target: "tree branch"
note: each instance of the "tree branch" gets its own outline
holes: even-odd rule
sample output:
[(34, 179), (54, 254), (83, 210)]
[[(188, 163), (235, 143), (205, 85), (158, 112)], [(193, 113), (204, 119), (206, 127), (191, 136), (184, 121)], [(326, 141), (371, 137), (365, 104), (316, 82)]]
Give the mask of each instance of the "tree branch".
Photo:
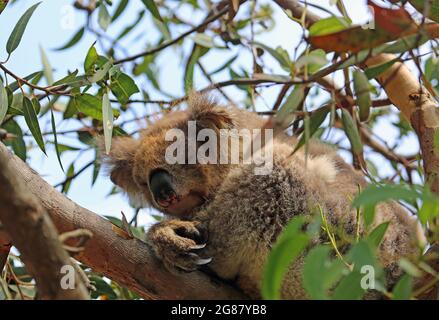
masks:
[[(0, 220), (15, 246), (20, 250), (24, 262), (29, 271), (34, 277), (37, 285), (39, 298), (55, 300), (60, 299), (88, 299), (88, 293), (83, 283), (76, 276), (74, 289), (66, 289), (61, 287), (62, 267), (72, 264), (69, 256), (60, 243), (56, 229), (49, 216), (34, 195), (28, 192), (26, 186), (20, 176), (16, 174), (15, 169), (12, 163), (14, 158), (6, 153), (0, 153), (0, 160), (0, 209)], [(2, 144), (2, 149), (6, 148)]]
[(9, 160), (9, 168), (18, 177), (26, 182), (27, 192), (36, 196), (50, 215), (59, 232), (62, 233), (80, 228), (87, 229), (93, 233), (93, 237), (86, 243), (84, 250), (74, 257), (94, 270), (101, 273), (138, 294), (145, 299), (245, 299), (245, 296), (230, 286), (216, 280), (201, 272), (197, 272), (174, 275), (166, 271), (161, 264), (155, 257), (147, 244), (137, 239), (124, 239), (117, 235), (113, 230), (112, 224), (107, 220), (88, 210), (81, 207), (53, 188), (16, 156), (12, 155), (3, 144), (0, 144), (0, 155), (7, 156)]

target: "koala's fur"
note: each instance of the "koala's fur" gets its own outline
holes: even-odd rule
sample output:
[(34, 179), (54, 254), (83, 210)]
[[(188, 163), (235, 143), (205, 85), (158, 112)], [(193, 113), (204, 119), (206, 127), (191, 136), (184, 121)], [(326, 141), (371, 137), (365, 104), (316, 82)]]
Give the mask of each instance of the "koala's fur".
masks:
[[(287, 223), (294, 216), (312, 214), (317, 206), (321, 206), (329, 223), (349, 236), (354, 236), (357, 228), (356, 211), (350, 207), (351, 200), (366, 183), (363, 176), (341, 159), (332, 148), (317, 142), (310, 143), (308, 159), (301, 150), (291, 155), (294, 148), (293, 140), (284, 136), (275, 139), (272, 145), (274, 158), (273, 172), (268, 175), (254, 175), (254, 165), (199, 165), (168, 165), (165, 160), (165, 149), (172, 142), (167, 142), (164, 137), (167, 130), (174, 128), (186, 129), (188, 120), (196, 120), (200, 128), (262, 128), (266, 121), (252, 113), (232, 107), (223, 107), (203, 96), (191, 95), (188, 110), (171, 112), (147, 128), (139, 140), (128, 138), (115, 139), (110, 154), (105, 160), (110, 167), (112, 181), (126, 191), (131, 199), (151, 205), (168, 215), (167, 219), (151, 227), (148, 233), (148, 240), (157, 255), (169, 270), (193, 271), (206, 262), (208, 267), (220, 277), (234, 282), (252, 298), (260, 298), (260, 286), (263, 268), (271, 248)], [(419, 254), (419, 232), (416, 221), (398, 204), (391, 202), (377, 206), (374, 225), (390, 220), (390, 224), (379, 250), (379, 257), (392, 284), (400, 274), (397, 264), (400, 257)], [(178, 214), (170, 212), (156, 203), (149, 189), (149, 173), (159, 168), (171, 173), (177, 193), (187, 200)], [(302, 286), (301, 269), (304, 257), (300, 256), (290, 268), (282, 286), (282, 297), (288, 299), (302, 299), (308, 298)], [(312, 243), (325, 241), (321, 238)]]

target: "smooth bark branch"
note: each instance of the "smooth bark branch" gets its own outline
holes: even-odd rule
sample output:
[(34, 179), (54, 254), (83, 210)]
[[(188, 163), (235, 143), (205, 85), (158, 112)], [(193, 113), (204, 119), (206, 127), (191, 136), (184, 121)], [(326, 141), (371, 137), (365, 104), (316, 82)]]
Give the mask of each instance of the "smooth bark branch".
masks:
[(137, 293), (145, 299), (245, 299), (245, 296), (235, 289), (200, 272), (196, 272), (178, 275), (171, 274), (165, 270), (160, 262), (156, 260), (147, 244), (137, 239), (125, 239), (119, 236), (113, 231), (111, 223), (93, 212), (81, 207), (53, 188), (19, 158), (11, 154), (4, 145), (0, 143), (0, 155), (6, 155), (9, 159), (9, 169), (26, 182), (27, 192), (36, 196), (50, 215), (60, 233), (78, 229), (88, 229), (93, 233), (93, 237), (85, 244), (85, 250), (74, 257), (94, 270), (101, 273), (120, 284)]
[[(38, 298), (54, 300), (61, 299), (88, 299), (88, 293), (83, 283), (77, 279), (73, 289), (62, 288), (61, 283), (62, 278), (65, 274), (61, 273), (62, 268), (67, 265), (71, 265), (70, 257), (60, 243), (56, 229), (49, 216), (35, 196), (29, 192), (23, 180), (17, 172), (15, 167), (11, 165), (14, 158), (6, 153), (0, 153), (0, 221), (16, 247), (20, 250), (25, 264), (30, 273), (34, 276), (38, 290)], [(2, 144), (2, 149), (6, 148)]]
[[(426, 181), (430, 184), (430, 188), (435, 194), (439, 195), (439, 156), (435, 149), (435, 137), (439, 122), (438, 105), (427, 89), (423, 87), (406, 65), (400, 62), (396, 62), (378, 77), (377, 81), (383, 86), (389, 99), (401, 112), (407, 120), (409, 120), (418, 137), (420, 144)], [(368, 67), (379, 65), (395, 59), (396, 57), (391, 54), (381, 54), (377, 56), (369, 58), (364, 64)]]
[[(383, 86), (389, 99), (401, 112), (409, 121), (417, 134), (421, 150), (425, 175), (431, 189), (435, 194), (439, 195), (439, 156), (435, 151), (434, 140), (439, 123), (439, 110), (436, 102), (404, 63), (400, 62), (396, 62), (376, 79)], [(278, 5), (291, 13), (294, 18), (304, 19), (306, 28), (318, 21), (320, 17), (309, 11), (296, 0), (274, 0)], [(366, 60), (363, 66), (368, 67), (379, 65), (395, 59), (396, 56), (389, 54), (380, 54)]]

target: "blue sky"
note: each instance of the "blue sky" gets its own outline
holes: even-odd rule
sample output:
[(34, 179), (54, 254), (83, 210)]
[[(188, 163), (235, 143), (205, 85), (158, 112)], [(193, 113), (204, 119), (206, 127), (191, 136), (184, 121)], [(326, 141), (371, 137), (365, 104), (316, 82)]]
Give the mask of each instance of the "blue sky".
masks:
[[(53, 49), (66, 43), (71, 37), (84, 23), (84, 15), (71, 8), (72, 0), (44, 0), (32, 17), (21, 43), (8, 62), (7, 67), (19, 75), (24, 76), (35, 71), (41, 70), (40, 45), (44, 48), (55, 71), (55, 78), (61, 78), (70, 70), (81, 69), (86, 52), (95, 39), (90, 33), (72, 48), (64, 51), (53, 51)], [(73, 182), (69, 195), (72, 200), (85, 207), (100, 214), (120, 216), (119, 211), (124, 211), (129, 218), (133, 211), (128, 205), (125, 197), (118, 195), (106, 197), (113, 185), (107, 176), (101, 175), (95, 185), (91, 189), (91, 170), (88, 170)], [(270, 47), (282, 46), (291, 53), (299, 40), (300, 30), (297, 24), (288, 19), (285, 14), (276, 8), (274, 15), (277, 26), (273, 30), (256, 38)], [(171, 92), (176, 96), (183, 96), (181, 57), (175, 49), (169, 48), (161, 54), (159, 59), (160, 71), (159, 80), (167, 92)], [(55, 153), (50, 147), (47, 158), (38, 148), (30, 152), (30, 165), (42, 175), (49, 183), (54, 184), (63, 181), (65, 177), (57, 162)], [(6, 58), (5, 44), (16, 22), (25, 10), (38, 1), (30, 0), (21, 0), (6, 9), (0, 17), (0, 61)], [(143, 50), (145, 41), (154, 42), (158, 35), (148, 23), (149, 19), (145, 19), (142, 26), (123, 43), (127, 51), (132, 54)], [(116, 23), (106, 31), (111, 35), (117, 34), (126, 25), (135, 19), (137, 12), (144, 6), (140, 0), (130, 0), (129, 7)], [(365, 23), (369, 16), (364, 0), (352, 0), (345, 2), (352, 19), (356, 23)], [(233, 53), (206, 54), (202, 61), (204, 65), (211, 70), (220, 65)], [(382, 121), (375, 131), (392, 144), (396, 132), (389, 125)], [(264, 100), (271, 106), (275, 99), (279, 88), (272, 88), (264, 92), (264, 99), (258, 99), (257, 109), (265, 110)], [(400, 152), (410, 154), (417, 149), (417, 140), (410, 136), (399, 149)], [(80, 168), (91, 159), (92, 154), (86, 154), (75, 162), (75, 168)], [(248, 67), (251, 63), (250, 56), (244, 54), (235, 64)], [(199, 21), (202, 17), (192, 16), (190, 12), (180, 11), (179, 16), (192, 21)], [(65, 153), (62, 158), (65, 168), (75, 159), (74, 154)], [(60, 117), (57, 117), (57, 130), (61, 131), (72, 127), (68, 123), (62, 122)], [(238, 100), (241, 95), (235, 88), (226, 88), (227, 92)], [(40, 124), (43, 131), (50, 131), (50, 125), (44, 117)], [(334, 7), (329, 6), (329, 1), (310, 1), (335, 11)], [(149, 83), (141, 80), (138, 85), (148, 91), (151, 87)], [(140, 222), (147, 223), (152, 221), (147, 214), (142, 214)], [(201, 88), (207, 84), (203, 79), (195, 83), (196, 87)], [(274, 72), (279, 71), (277, 64), (267, 58), (272, 65)], [(227, 74), (217, 76), (216, 81), (227, 79)], [(67, 139), (62, 141), (73, 146), (75, 139)], [(172, 30), (173, 38), (183, 30)], [(383, 172), (390, 169), (384, 166), (379, 169)], [(189, 48), (190, 41), (186, 40), (185, 47)], [(153, 95), (152, 98), (162, 98)], [(195, 79), (202, 79), (201, 75)], [(145, 106), (136, 106), (137, 109)], [(377, 155), (376, 160), (381, 161)], [(73, 12), (73, 17), (68, 13)]]

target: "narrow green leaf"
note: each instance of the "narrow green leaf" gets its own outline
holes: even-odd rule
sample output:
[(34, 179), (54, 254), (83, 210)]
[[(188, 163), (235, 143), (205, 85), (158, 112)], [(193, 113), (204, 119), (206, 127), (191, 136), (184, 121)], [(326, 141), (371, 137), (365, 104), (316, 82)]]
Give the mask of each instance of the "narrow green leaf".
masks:
[(53, 71), (48, 59), (48, 58), (43, 48), (40, 45), (40, 51), (43, 67), (44, 74), (46, 78), (48, 85), (52, 85), (54, 81), (53, 75)]
[(279, 47), (275, 49), (273, 49), (266, 45), (262, 43), (258, 42), (253, 42), (253, 45), (262, 49), (268, 52), (272, 57), (276, 59), (279, 63), (285, 70), (290, 71), (291, 65), (290, 57), (289, 56), (287, 52), (283, 49)]
[(197, 61), (204, 55), (208, 52), (209, 48), (204, 47), (197, 45), (195, 45), (190, 57), (189, 58), (186, 66), (184, 78), (184, 84), (185, 92), (189, 94), (189, 91), (193, 89), (194, 72)]
[(56, 125), (53, 111), (54, 110), (50, 109), (51, 115), (51, 125), (54, 138), (54, 142), (55, 148), (56, 153), (58, 162), (63, 172), (64, 172), (64, 170), (62, 162), (60, 156), (60, 152), (58, 142), (56, 129)]
[(359, 132), (358, 131), (357, 127), (348, 111), (344, 109), (342, 109), (342, 118), (343, 126), (345, 130), (345, 132), (351, 144), (352, 149), (353, 153), (357, 155), (362, 154), (363, 150), (363, 148)]
[(112, 22), (116, 21), (124, 11), (126, 8), (128, 4), (128, 0), (121, 0), (114, 13), (112, 18)]
[(330, 34), (346, 29), (349, 25), (350, 24), (348, 19), (339, 17), (328, 17), (330, 18), (321, 19), (315, 23), (310, 26), (309, 31), (309, 36), (320, 36)]
[(389, 224), (389, 222), (384, 222), (379, 225), (373, 230), (371, 232), (368, 236), (367, 239), (368, 242), (372, 244), (375, 248), (378, 248), (380, 244), (384, 237), (386, 231), (387, 231)]
[(100, 7), (99, 5), (98, 22), (101, 28), (105, 31), (106, 31), (108, 27), (111, 23), (112, 19), (104, 2), (101, 2)]
[(284, 276), (287, 271), (289, 266), (308, 244), (309, 238), (307, 234), (300, 231), (304, 221), (303, 217), (294, 217), (288, 224), (277, 240), (270, 253), (265, 266), (264, 269), (262, 285), (262, 295), (264, 299), (280, 299), (280, 290)]
[(13, 30), (7, 41), (6, 50), (8, 54), (11, 54), (18, 46), (19, 45), (27, 25), (32, 15), (41, 2), (38, 2), (38, 3), (30, 7), (21, 17), (18, 21)]
[(0, 14), (3, 12), (7, 5), (9, 1), (10, 0), (1, 0), (0, 3)]
[(283, 128), (286, 128), (295, 118), (293, 112), (296, 111), (303, 101), (305, 97), (305, 85), (298, 85), (294, 87), (294, 88), (288, 96), (285, 101), (276, 113), (274, 119), (277, 124)]
[[(35, 72), (28, 75), (23, 78), (24, 79), (28, 81), (29, 81), (37, 77), (42, 75), (43, 73), (43, 71), (37, 71), (39, 72)], [(8, 88), (12, 91), (10, 92), (15, 92), (19, 87), (18, 83), (16, 80), (8, 85)]]
[(91, 83), (95, 83), (101, 81), (105, 77), (112, 66), (112, 61), (108, 61), (103, 67), (97, 70), (96, 71), (92, 76), (86, 78)]
[(72, 162), (69, 167), (66, 174), (66, 181), (62, 186), (62, 191), (63, 193), (67, 193), (69, 191), (72, 181), (71, 176), (72, 178), (75, 173), (75, 171), (74, 162)]
[(78, 70), (77, 68), (74, 72), (70, 73), (66, 76), (59, 80), (53, 83), (53, 85), (69, 84), (69, 83), (77, 81), (77, 77), (75, 76), (78, 74)]
[(359, 109), (359, 117), (360, 121), (367, 121), (369, 118), (371, 105), (370, 88), (367, 76), (363, 72), (359, 70), (355, 70), (353, 74), (353, 83)]
[(364, 74), (365, 72), (365, 74), (369, 80), (372, 79), (376, 78), (388, 69), (396, 62), (398, 61), (398, 59), (394, 59), (381, 64), (365, 69)]
[(389, 184), (381, 186), (370, 185), (365, 189), (353, 200), (352, 205), (354, 207), (358, 207), (370, 205), (375, 205), (380, 202), (391, 200), (402, 200), (410, 202), (415, 200), (421, 197), (420, 193), (413, 189), (400, 185), (393, 185)]
[(113, 114), (113, 110), (111, 107), (110, 100), (107, 92), (103, 94), (102, 103), (103, 125), (104, 132), (105, 148), (106, 153), (109, 154), (111, 147), (112, 136), (113, 124), (114, 117)]
[(66, 44), (58, 48), (57, 48), (53, 50), (59, 51), (67, 49), (72, 47), (80, 41), (84, 35), (85, 29), (84, 27), (81, 27)]
[(23, 97), (23, 112), (25, 120), (35, 140), (40, 148), (43, 152), (45, 154), (46, 154), (45, 147), (44, 143), (36, 113), (34, 107), (32, 103), (27, 97)]
[(163, 20), (157, 7), (154, 1), (155, 0), (142, 0), (142, 1), (146, 7), (150, 12), (153, 16), (155, 18), (160, 21), (164, 21)]
[(84, 70), (86, 74), (90, 74), (93, 70), (94, 64), (98, 61), (99, 57), (99, 56), (96, 49), (93, 44), (89, 49), (86, 56), (84, 63)]
[(408, 275), (404, 275), (398, 282), (395, 286), (393, 290), (393, 299), (396, 300), (409, 300), (411, 296), (412, 290), (412, 277)]
[(23, 134), (21, 129), (20, 127), (15, 120), (11, 119), (2, 125), (3, 128), (9, 133), (13, 134), (15, 137), (10, 140), (6, 140), (4, 141), (5, 145), (11, 146), (11, 147), (16, 155), (24, 161), (26, 161), (27, 153), (26, 145), (23, 138)]
[[(301, 137), (299, 141), (295, 147), (294, 152), (298, 150), (307, 143), (307, 139), (312, 137), (317, 131), (323, 122), (326, 118), (328, 113), (329, 113), (330, 109), (326, 107), (321, 107), (313, 112), (312, 116), (309, 118), (308, 127), (307, 127), (305, 132), (301, 135)], [(304, 134), (307, 132), (308, 132), (308, 134)]]
[(7, 113), (8, 109), (8, 97), (6, 89), (1, 79), (0, 80), (0, 125), (1, 125)]
[[(437, 0), (409, 0), (408, 2), (412, 5), (422, 14), (426, 14), (427, 17), (437, 22), (439, 22), (439, 1)], [(426, 6), (429, 1), (428, 9), (430, 10), (426, 11)]]

